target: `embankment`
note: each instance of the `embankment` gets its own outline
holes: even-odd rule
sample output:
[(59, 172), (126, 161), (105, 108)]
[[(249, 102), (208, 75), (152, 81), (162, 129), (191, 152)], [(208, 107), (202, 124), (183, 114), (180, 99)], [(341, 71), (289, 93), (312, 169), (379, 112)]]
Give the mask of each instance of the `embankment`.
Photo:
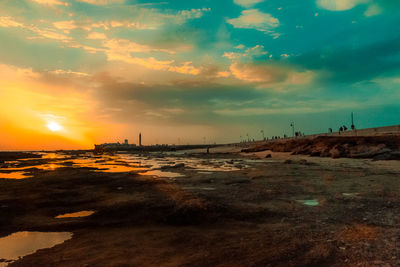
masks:
[(400, 160), (400, 135), (394, 135), (390, 136), (355, 136), (349, 137), (345, 136), (341, 137), (333, 136), (322, 136), (310, 138), (286, 139), (271, 141), (241, 150), (243, 152), (256, 152), (268, 150), (275, 152), (290, 152), (294, 154), (338, 158), (344, 157), (347, 158), (372, 158), (378, 160)]

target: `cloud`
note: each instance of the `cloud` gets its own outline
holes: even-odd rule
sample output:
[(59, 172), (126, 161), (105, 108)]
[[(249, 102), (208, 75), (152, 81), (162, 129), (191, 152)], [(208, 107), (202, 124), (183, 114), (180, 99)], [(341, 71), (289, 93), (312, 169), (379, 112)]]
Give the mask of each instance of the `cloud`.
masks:
[(241, 58), (244, 54), (240, 53), (232, 52), (224, 52), (223, 57), (225, 57), (232, 60)]
[(179, 66), (171, 66), (166, 70), (179, 73), (184, 74), (198, 75), (200, 73), (200, 69), (196, 68), (193, 66), (191, 61), (187, 62), (184, 62), (183, 65)]
[(351, 9), (360, 4), (364, 4), (369, 2), (369, 0), (317, 0), (317, 5), (321, 8), (333, 11), (342, 11)]
[(128, 21), (129, 20), (121, 21), (113, 20), (109, 22), (104, 22), (103, 26), (104, 28), (104, 25), (107, 25), (107, 29), (109, 29), (111, 25), (112, 28), (120, 28), (118, 27), (126, 28), (141, 29), (139, 30), (148, 29), (156, 29), (161, 25), (158, 23), (144, 23)]
[(356, 48), (350, 47), (339, 47), (334, 50), (330, 49), (321, 49), (299, 56), (290, 58), (290, 61), (305, 68), (312, 70), (321, 70), (327, 73), (323, 77), (325, 81), (338, 82), (356, 82), (371, 79), (378, 76), (391, 74), (400, 70), (400, 35), (396, 38), (374, 43), (361, 47)]
[(262, 56), (268, 54), (268, 52), (264, 50), (264, 46), (262, 45), (256, 45), (255, 47), (249, 48), (245, 50), (246, 54), (247, 55), (251, 57), (255, 57)]
[(121, 28), (143, 30), (154, 30), (159, 29), (162, 25), (167, 24), (175, 24), (179, 25), (183, 24), (188, 20), (201, 18), (205, 13), (212, 10), (209, 8), (205, 8), (185, 10), (181, 10), (173, 13), (161, 13), (154, 9), (141, 8), (137, 10), (137, 16), (128, 19), (124, 19), (116, 20), (116, 19), (101, 21), (94, 22), (90, 24), (90, 27), (95, 28), (102, 28), (105, 30), (111, 30), (114, 28)]
[(81, 72), (76, 72), (71, 70), (67, 70), (57, 69), (58, 70), (50, 71), (48, 72), (56, 75), (67, 75), (84, 76), (89, 76), (89, 74)]
[(58, 21), (53, 23), (54, 27), (56, 27), (58, 29), (64, 30), (65, 32), (69, 32), (71, 30), (78, 28), (78, 27), (75, 22), (76, 21)]
[(253, 29), (264, 32), (270, 33), (275, 28), (279, 26), (280, 24), (279, 20), (267, 13), (262, 12), (257, 9), (252, 9), (248, 10), (244, 10), (238, 18), (228, 19), (227, 22), (232, 25), (236, 28), (249, 29)]
[(39, 35), (40, 37), (45, 38), (59, 40), (63, 41), (70, 40), (73, 38), (67, 36), (48, 29), (41, 29), (38, 27), (31, 25), (26, 25), (22, 23), (18, 22), (11, 17), (0, 17), (0, 27), (7, 27), (5, 28), (12, 27), (18, 27), (22, 28), (27, 29)]
[[(225, 116), (250, 116), (265, 115), (280, 114), (278, 115), (287, 114), (310, 113), (316, 110), (315, 107), (311, 106), (306, 106), (304, 107), (290, 107), (280, 108), (282, 107), (276, 108), (252, 108), (250, 107), (237, 109), (222, 109), (214, 110), (214, 113)], [(326, 109), (324, 110), (320, 110), (320, 112), (328, 110)]]
[(40, 4), (53, 6), (51, 5), (59, 5), (68, 6), (69, 4), (65, 2), (56, 0), (32, 0), (32, 1), (37, 3)]
[(145, 45), (138, 44), (124, 39), (111, 39), (103, 42), (103, 46), (109, 48), (104, 51), (109, 61), (121, 61), (126, 63), (139, 65), (149, 69), (158, 70), (169, 71), (178, 73), (196, 75), (200, 73), (200, 69), (193, 67), (191, 61), (185, 62), (181, 65), (173, 65), (174, 60), (158, 60), (153, 57), (149, 57), (145, 58), (132, 56), (133, 53), (146, 53), (155, 52), (174, 53), (174, 51), (162, 49), (155, 48)]
[(221, 72), (217, 72), (217, 77), (222, 78), (226, 78), (231, 76), (231, 73), (227, 71), (219, 71)]
[(91, 32), (87, 37), (87, 39), (99, 40), (103, 39), (107, 39), (107, 36), (103, 33), (95, 32)]
[(6, 27), (4, 28), (13, 27), (24, 27), (24, 25), (23, 24), (16, 21), (11, 17), (7, 16), (2, 16), (4, 17), (0, 17), (0, 27)]
[(235, 77), (240, 80), (248, 82), (263, 83), (274, 83), (283, 80), (284, 74), (279, 70), (270, 66), (257, 65), (249, 64), (244, 64), (234, 63), (230, 66), (230, 70)]
[[(268, 52), (264, 50), (264, 46), (262, 45), (256, 45), (256, 46), (249, 48), (246, 49), (243, 53), (233, 52), (224, 52), (223, 57), (225, 57), (232, 60), (244, 59), (245, 58), (252, 59), (257, 57), (264, 56), (268, 54)], [(243, 45), (239, 47), (241, 48), (236, 47), (234, 48), (241, 49), (245, 49), (245, 46)]]
[(241, 6), (246, 7), (250, 7), (255, 5), (259, 3), (265, 1), (263, 0), (234, 0), (234, 3)]
[(126, 55), (132, 53), (141, 53), (160, 52), (173, 54), (176, 53), (172, 50), (160, 49), (151, 47), (151, 46), (139, 44), (135, 42), (132, 42), (126, 39), (111, 39), (103, 42), (103, 46), (107, 48), (114, 53), (119, 54), (124, 54)]
[(40, 74), (36, 72), (31, 68), (22, 68), (11, 65), (1, 64), (0, 62), (0, 71), (1, 75), (3, 78), (12, 79), (16, 79), (17, 81), (26, 80), (33, 78), (39, 78)]
[(384, 12), (396, 12), (400, 6), (399, 1), (391, 0), (317, 0), (317, 6), (320, 8), (332, 11), (343, 11), (352, 9), (359, 5), (364, 5), (366, 9), (365, 10), (364, 14), (366, 17), (370, 17), (378, 15)]
[(369, 6), (365, 12), (364, 15), (367, 17), (375, 16), (381, 14), (383, 11), (382, 7), (377, 4), (373, 4)]
[(77, 0), (78, 2), (82, 2), (94, 5), (104, 5), (115, 4), (119, 4), (124, 3), (124, 0)]
[(204, 14), (204, 12), (208, 12), (212, 10), (209, 8), (200, 8), (202, 9), (197, 9), (183, 10), (178, 13), (178, 16), (182, 16), (183, 18), (188, 19), (201, 18)]
[(299, 85), (306, 84), (310, 83), (314, 76), (314, 73), (310, 71), (306, 71), (300, 72), (288, 67), (281, 66), (277, 65), (267, 64), (260, 64), (248, 63), (246, 64), (234, 63), (230, 66), (230, 70), (234, 77), (240, 80), (247, 82), (259, 84), (263, 86), (278, 85), (278, 84), (285, 85)]
[(45, 29), (41, 29), (37, 27), (33, 26), (28, 26), (24, 27), (34, 32), (40, 36), (44, 38), (57, 40), (64, 41), (72, 40), (72, 38), (68, 36), (58, 33), (54, 31)]

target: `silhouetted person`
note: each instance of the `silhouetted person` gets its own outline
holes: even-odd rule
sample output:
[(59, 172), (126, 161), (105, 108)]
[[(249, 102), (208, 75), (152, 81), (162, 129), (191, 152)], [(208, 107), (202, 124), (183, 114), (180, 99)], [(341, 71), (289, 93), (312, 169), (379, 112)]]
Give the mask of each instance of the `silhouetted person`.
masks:
[(332, 133), (333, 132), (332, 128), (329, 128), (329, 133)]

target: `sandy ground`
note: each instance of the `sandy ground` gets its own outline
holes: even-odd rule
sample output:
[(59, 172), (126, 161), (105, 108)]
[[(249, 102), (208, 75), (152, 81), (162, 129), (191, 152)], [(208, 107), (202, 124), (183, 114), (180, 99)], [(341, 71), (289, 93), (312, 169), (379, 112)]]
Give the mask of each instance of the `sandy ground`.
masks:
[[(68, 231), (73, 233), (73, 238), (52, 248), (40, 250), (13, 263), (9, 266), (400, 266), (400, 161), (375, 161), (364, 159), (337, 159), (301, 156), (272, 152), (240, 153), (241, 147), (218, 147), (206, 154), (205, 150), (189, 151), (179, 157), (191, 157), (215, 167), (222, 160), (236, 166), (237, 170), (206, 173), (186, 167), (170, 168), (185, 176), (176, 178), (165, 178), (140, 175), (134, 172), (122, 173), (111, 173), (97, 172), (93, 169), (65, 167), (54, 170), (32, 170), (34, 178), (17, 180), (0, 178), (0, 235), (5, 236), (16, 231)], [(96, 210), (95, 214), (85, 218), (55, 219), (56, 215), (80, 210)], [(271, 158), (264, 157), (271, 153)]]

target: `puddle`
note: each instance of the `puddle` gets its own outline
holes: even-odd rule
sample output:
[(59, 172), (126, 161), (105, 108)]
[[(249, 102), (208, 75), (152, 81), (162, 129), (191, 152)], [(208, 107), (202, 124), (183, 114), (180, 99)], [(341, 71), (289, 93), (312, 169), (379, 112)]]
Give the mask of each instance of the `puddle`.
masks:
[(64, 167), (63, 165), (55, 164), (42, 164), (44, 165), (32, 166), (34, 167), (41, 170), (54, 170), (58, 168)]
[(91, 215), (94, 214), (94, 211), (78, 211), (80, 212), (68, 213), (56, 216), (55, 218), (59, 219), (60, 218), (71, 218), (86, 217)]
[(182, 174), (171, 172), (165, 172), (158, 170), (153, 170), (151, 171), (144, 172), (139, 174), (142, 175), (148, 175), (160, 177), (173, 178), (180, 177), (184, 176)]
[(310, 200), (296, 200), (299, 202), (305, 205), (310, 206), (318, 206), (319, 204), (318, 200), (316, 199), (312, 199)]
[(35, 168), (35, 169), (44, 170), (54, 170), (58, 168), (65, 167), (64, 165), (56, 164), (42, 164), (40, 165), (33, 165), (21, 167), (12, 167), (5, 169), (8, 171), (20, 171)]
[(98, 171), (111, 173), (122, 172), (140, 171), (147, 170), (143, 168), (132, 167), (119, 165), (96, 165), (98, 169), (99, 168), (104, 170), (98, 170)]
[(6, 168), (9, 171), (13, 171), (13, 173), (0, 174), (0, 178), (15, 179), (21, 179), (31, 177), (25, 175), (26, 170), (33, 168), (50, 171), (65, 167), (81, 168), (84, 167), (96, 169), (96, 172), (114, 173), (125, 172), (142, 172), (143, 175), (154, 175), (160, 177), (174, 178), (184, 176), (173, 172), (163, 171), (159, 170), (165, 166), (170, 167), (184, 163), (185, 168), (192, 169), (202, 174), (211, 174), (214, 172), (221, 172), (238, 171), (245, 168), (251, 167), (246, 164), (240, 164), (241, 160), (225, 158), (217, 159), (201, 159), (193, 157), (181, 157), (179, 153), (157, 154), (152, 156), (137, 154), (127, 154), (105, 155), (95, 156), (89, 152), (83, 155), (74, 155), (74, 156), (51, 152), (40, 152), (41, 160), (50, 160), (51, 162), (35, 165), (39, 162), (32, 162), (32, 164), (23, 164), (23, 167), (15, 167), (14, 164), (18, 166), (16, 161)]
[[(66, 232), (29, 232), (26, 231), (22, 232), (17, 232), (5, 237), (0, 238), (0, 259), (8, 261), (14, 261), (21, 257), (31, 254), (35, 252), (40, 249), (49, 248), (62, 243), (67, 240), (72, 238), (72, 233)], [(0, 264), (0, 265), (7, 266), (9, 262), (4, 262)]]
[(25, 175), (28, 173), (22, 172), (14, 172), (10, 173), (0, 173), (0, 178), (7, 179), (21, 179), (30, 178), (33, 176)]
[(42, 156), (43, 159), (64, 159), (68, 157), (70, 156), (68, 156), (63, 154), (55, 153), (43, 153)]

